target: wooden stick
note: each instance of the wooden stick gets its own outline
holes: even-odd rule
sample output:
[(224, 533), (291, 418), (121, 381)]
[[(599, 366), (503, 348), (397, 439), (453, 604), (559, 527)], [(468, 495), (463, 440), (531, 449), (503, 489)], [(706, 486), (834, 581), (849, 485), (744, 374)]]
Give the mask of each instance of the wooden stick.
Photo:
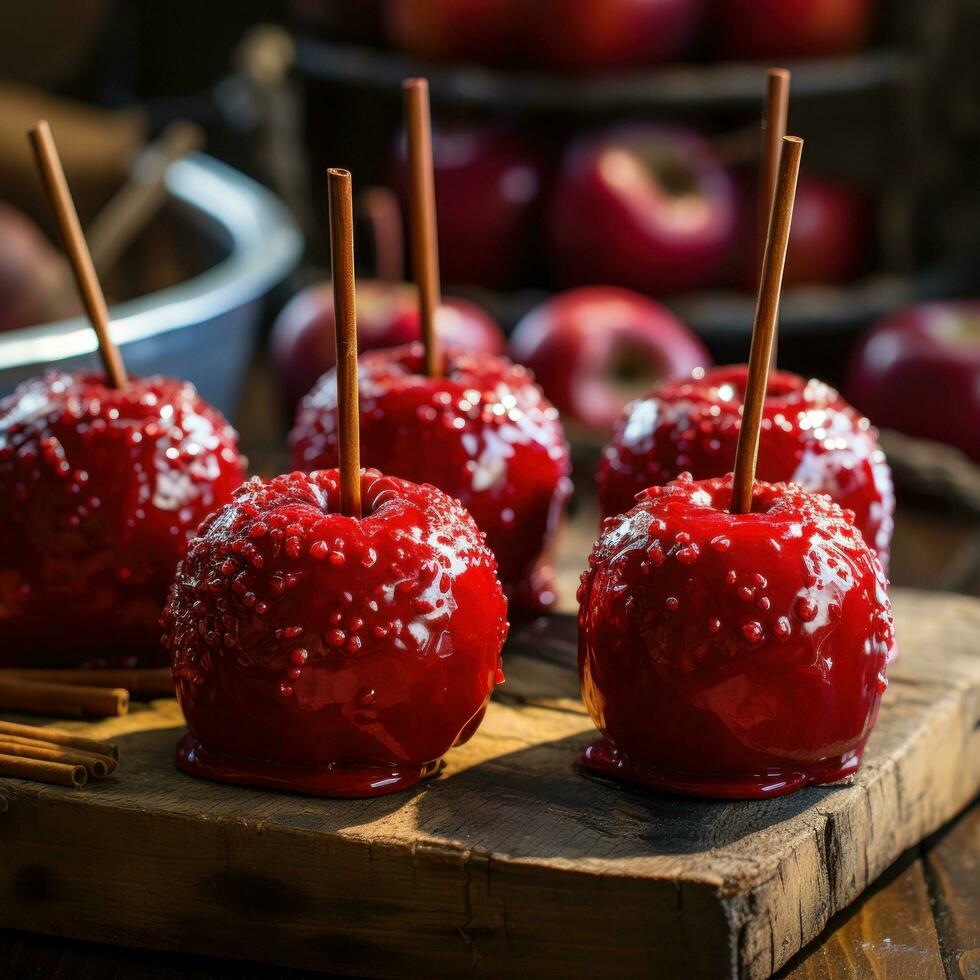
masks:
[(399, 283), (404, 278), (404, 259), (403, 232), (400, 209), (397, 198), (390, 189), (382, 187), (371, 187), (358, 196), (358, 210), (369, 223), (373, 240), (375, 278), (384, 282)]
[(129, 695), (125, 689), (97, 687), (29, 681), (12, 678), (0, 677), (0, 710), (28, 712), (38, 714), (79, 717), (85, 715), (104, 717), (118, 716), (128, 713)]
[(747, 513), (751, 511), (753, 486), (757, 460), (763, 405), (766, 393), (773, 340), (776, 328), (779, 301), (803, 142), (799, 137), (787, 136), (783, 140), (775, 199), (771, 216), (753, 327), (748, 378), (736, 456), (731, 509), (731, 513)]
[(202, 129), (195, 123), (185, 120), (176, 120), (166, 127), (160, 136), (141, 151), (132, 166), (130, 177), (102, 209), (87, 228), (87, 237), (94, 267), (99, 275), (105, 276), (128, 246), (149, 223), (167, 200), (166, 178), (171, 163), (203, 147), (205, 139)]
[(110, 337), (108, 308), (79, 222), (77, 213), (48, 123), (41, 119), (29, 133), (39, 170), (55, 214), (85, 308), (98, 338), (100, 353), (110, 384), (118, 389), (126, 385), (126, 373), (120, 354)]
[(766, 92), (762, 118), (761, 135), (762, 139), (759, 192), (758, 239), (757, 247), (760, 273), (775, 194), (782, 141), (786, 134), (791, 73), (786, 68), (769, 68), (766, 74)]
[[(761, 278), (762, 265), (771, 214), (774, 200), (782, 142), (786, 134), (791, 73), (786, 68), (769, 68), (766, 75), (766, 89), (761, 130), (762, 139), (760, 171), (757, 249), (757, 275)], [(771, 368), (775, 367), (777, 357), (778, 331), (773, 340)]]
[(117, 688), (125, 688), (133, 698), (174, 696), (174, 687), (170, 668), (99, 669), (82, 669), (8, 668), (3, 670), (0, 678), (12, 678), (37, 682)]
[(351, 176), (347, 170), (328, 169), (329, 214), (336, 337), (340, 473), (342, 513), (355, 517), (361, 517), (357, 343)]
[(79, 749), (87, 752), (118, 759), (118, 747), (114, 744), (88, 738), (60, 729), (43, 726), (27, 725), (0, 720), (0, 735), (17, 736), (31, 740), (42, 741)]
[(61, 763), (71, 765), (83, 765), (89, 776), (96, 779), (102, 779), (115, 769), (117, 764), (115, 759), (39, 741), (34, 741), (13, 736), (0, 737), (0, 754)]
[(435, 319), (440, 302), (440, 285), (435, 191), (432, 150), (429, 92), (427, 79), (413, 78), (403, 81), (409, 178), (409, 200), (410, 228), (414, 276), (419, 293), (421, 327), (425, 353), (425, 373), (431, 377), (438, 376), (442, 370)]
[(0, 776), (4, 776), (74, 788), (83, 787), (87, 781), (88, 775), (84, 766), (45, 761), (0, 754)]

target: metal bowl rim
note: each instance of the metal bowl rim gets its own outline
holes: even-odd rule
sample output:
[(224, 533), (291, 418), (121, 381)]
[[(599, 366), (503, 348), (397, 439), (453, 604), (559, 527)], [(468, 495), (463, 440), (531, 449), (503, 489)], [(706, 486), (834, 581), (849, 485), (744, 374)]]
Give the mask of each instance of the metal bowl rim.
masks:
[[(292, 216), (276, 196), (244, 174), (206, 154), (196, 153), (172, 164), (167, 173), (167, 190), (172, 198), (217, 223), (232, 241), (228, 256), (209, 269), (178, 284), (112, 306), (110, 310), (112, 337), (120, 347), (212, 320), (261, 297), (296, 267), (303, 249), (303, 238)], [(97, 351), (96, 336), (84, 315), (46, 324), (21, 328), (0, 335), (0, 371), (68, 360)]]

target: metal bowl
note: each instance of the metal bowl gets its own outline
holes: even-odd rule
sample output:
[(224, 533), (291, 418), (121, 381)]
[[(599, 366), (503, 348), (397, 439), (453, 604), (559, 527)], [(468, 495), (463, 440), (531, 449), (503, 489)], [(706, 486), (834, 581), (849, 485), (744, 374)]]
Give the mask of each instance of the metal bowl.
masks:
[[(256, 339), (264, 297), (294, 269), (304, 248), (301, 233), (284, 206), (273, 194), (237, 171), (206, 155), (196, 154), (173, 164), (167, 174), (168, 206), (187, 233), (202, 241), (206, 252), (218, 258), (207, 270), (171, 287), (114, 305), (111, 310), (111, 334), (121, 349), (128, 371), (135, 375), (163, 374), (192, 381), (204, 397), (228, 416), (236, 414), (242, 383)], [(0, 334), (0, 395), (6, 395), (20, 382), (51, 367), (70, 369), (98, 364), (96, 336), (84, 316)]]

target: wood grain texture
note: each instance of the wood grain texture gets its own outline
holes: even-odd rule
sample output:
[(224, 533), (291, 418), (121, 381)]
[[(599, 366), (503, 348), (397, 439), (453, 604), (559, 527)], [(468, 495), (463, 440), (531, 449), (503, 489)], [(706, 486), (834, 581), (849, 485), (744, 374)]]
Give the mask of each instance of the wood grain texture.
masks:
[(947, 978), (980, 978), (980, 806), (975, 806), (966, 816), (955, 824), (942, 839), (931, 842), (923, 861), (938, 930), (940, 947)]
[[(507, 680), (474, 741), (452, 753), (441, 777), (414, 792), (377, 800), (343, 802), (308, 799), (197, 782), (173, 769), (173, 748), (182, 723), (174, 701), (159, 701), (126, 717), (77, 728), (119, 742), (122, 762), (116, 775), (80, 793), (10, 781), (0, 783), (0, 926), (154, 948), (233, 956), (296, 967), (380, 976), (476, 974), (562, 976), (767, 976), (819, 933), (831, 916), (852, 901), (900, 855), (964, 807), (980, 788), (980, 655), (980, 603), (966, 598), (899, 591), (895, 597), (901, 655), (861, 772), (852, 787), (811, 788), (781, 799), (738, 804), (678, 799), (597, 783), (575, 773), (573, 759), (594, 733), (576, 695), (573, 622), (565, 618), (523, 633), (508, 647)], [(900, 894), (921, 897), (921, 880), (895, 886)]]

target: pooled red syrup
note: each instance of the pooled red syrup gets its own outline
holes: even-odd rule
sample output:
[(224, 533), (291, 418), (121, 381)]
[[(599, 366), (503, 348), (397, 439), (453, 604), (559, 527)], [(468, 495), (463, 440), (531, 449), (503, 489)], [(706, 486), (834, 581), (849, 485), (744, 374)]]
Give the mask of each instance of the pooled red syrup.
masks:
[(890, 607), (881, 563), (844, 511), (827, 499), (791, 485), (756, 483), (750, 514), (729, 514), (732, 477), (697, 482), (684, 479), (648, 489), (630, 512), (605, 520), (579, 587), (579, 668), (583, 699), (604, 738), (586, 751), (581, 764), (596, 773), (688, 795), (752, 799), (783, 794), (807, 784), (833, 782), (855, 773), (886, 686), (886, 666), (895, 645)]
[[(842, 508), (851, 510), (866, 542), (877, 551), (887, 573), (895, 502), (891, 474), (872, 425), (826, 384), (784, 372), (771, 372), (763, 411), (757, 475), (762, 481), (798, 483), (809, 491), (829, 494)], [(711, 370), (698, 377), (670, 381), (629, 407), (602, 459), (597, 476), (602, 513), (608, 517), (632, 508), (637, 493), (652, 485), (662, 485), (688, 471), (696, 480), (715, 477), (733, 470), (748, 370), (744, 364)]]
[(493, 557), (467, 511), (441, 491), (367, 470), (362, 475), (362, 518), (340, 515), (338, 473), (334, 470), (248, 481), (231, 502), (204, 522), (180, 566), (163, 621), (179, 701), (190, 731), (178, 747), (177, 766), (194, 775), (221, 781), (266, 786), (319, 796), (368, 797), (408, 788), (433, 773), (448, 749), (467, 740), (478, 727), (495, 684), (503, 680), (500, 654), (507, 632), (506, 605)]
[[(413, 482), (433, 484), (460, 501), (477, 522), (496, 558), (513, 616), (545, 613), (555, 602), (554, 573), (547, 559), (571, 487), (569, 450), (556, 412), (526, 369), (498, 356), (447, 351), (442, 375), (430, 379), (423, 372), (423, 347), (411, 345), (363, 354), (359, 360), (361, 461)], [(304, 470), (337, 466), (338, 453), (335, 373), (326, 373), (301, 404), (290, 439), (294, 466)]]
[(191, 384), (160, 377), (130, 378), (123, 389), (110, 388), (100, 374), (54, 372), (26, 381), (0, 403), (0, 654), (0, 666), (67, 666), (140, 665), (162, 662), (159, 644), (159, 619), (176, 566), (198, 524), (211, 510), (225, 503), (245, 477), (235, 432), (218, 412), (201, 399)]

